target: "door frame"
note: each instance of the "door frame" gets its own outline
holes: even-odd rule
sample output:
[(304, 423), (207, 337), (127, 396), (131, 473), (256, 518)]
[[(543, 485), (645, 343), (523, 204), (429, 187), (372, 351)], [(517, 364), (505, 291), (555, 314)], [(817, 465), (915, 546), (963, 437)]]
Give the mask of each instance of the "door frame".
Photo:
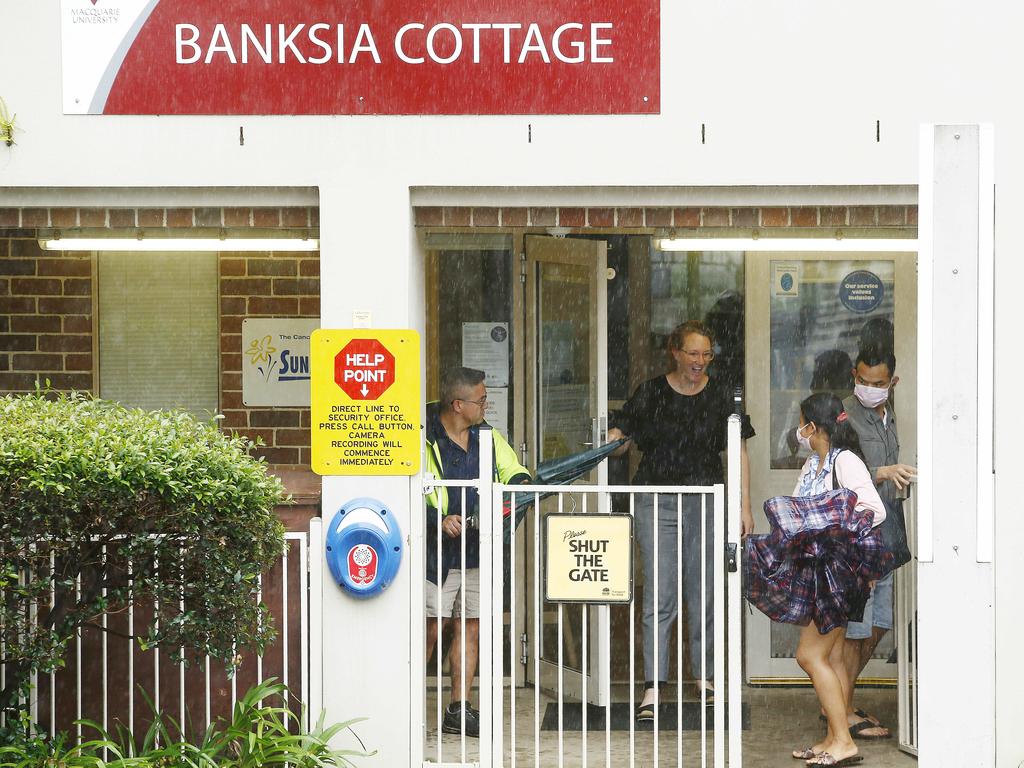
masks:
[[(536, 304), (537, 264), (554, 263), (590, 267), (589, 313), (592, 330), (589, 354), (593, 364), (590, 377), (591, 411), (595, 415), (591, 438), (593, 445), (603, 442), (607, 429), (608, 410), (607, 363), (607, 258), (604, 243), (590, 239), (561, 238), (531, 233), (522, 235), (519, 245), (522, 290), (517, 291), (522, 302), (522, 370), (525, 380), (524, 434), (529, 464), (536, 466), (539, 453), (538, 421), (540, 392), (537, 371), (541, 358), (539, 354)], [(596, 621), (590, 619), (587, 631), (587, 680), (584, 686), (583, 674), (567, 668), (562, 669), (563, 695), (578, 700), (585, 696), (593, 704), (604, 705), (608, 699), (609, 649), (605, 643), (610, 625), (610, 608), (596, 605), (587, 615), (596, 615)], [(516, 636), (524, 639), (521, 665), (524, 683), (536, 683), (549, 690), (557, 688), (558, 665), (540, 657), (540, 680), (533, 680), (534, 667), (531, 654), (540, 648), (539, 638), (535, 637), (530, 603), (524, 593), (522, 610), (517, 610), (517, 623), (522, 622), (524, 627), (516, 630)], [(533, 256), (528, 252), (528, 238), (580, 243), (580, 253), (560, 255), (556, 258)], [(532, 565), (526, 559), (532, 549), (526, 545), (532, 536), (517, 537), (514, 578), (521, 584), (527, 572), (533, 573)], [(591, 483), (607, 486), (607, 462), (602, 462), (597, 468)], [(607, 497), (599, 497), (602, 507), (607, 504)], [(583, 253), (588, 249), (596, 249), (596, 253)], [(598, 512), (608, 511), (599, 507)]]
[[(844, 242), (844, 250), (829, 250), (827, 241), (822, 240), (821, 249), (812, 251), (754, 250), (745, 251), (745, 267), (747, 376), (746, 393), (747, 410), (770, 419), (770, 376), (750, 376), (756, 367), (756, 357), (750, 351), (770, 348), (771, 261), (851, 261), (867, 255), (874, 259), (894, 262), (895, 299), (894, 304), (894, 324), (896, 328), (915, 328), (914, 337), (897, 333), (895, 339), (897, 371), (901, 384), (898, 391), (900, 428), (901, 460), (916, 466), (917, 452), (917, 252), (874, 250), (869, 240), (857, 241), (864, 244), (863, 250), (849, 250), (849, 241)], [(772, 622), (764, 615), (756, 611), (748, 616), (744, 633), (745, 676), (748, 682), (759, 684), (805, 682), (807, 677), (793, 658), (775, 658), (771, 657), (770, 634)], [(798, 471), (767, 469), (771, 448), (769, 424), (760, 424), (765, 439), (755, 438), (748, 446), (751, 470), (751, 493), (754, 499), (789, 493)], [(863, 682), (896, 682), (896, 670), (880, 659), (871, 659), (859, 678)], [(767, 524), (760, 510), (754, 510), (756, 531), (765, 531)], [(769, 477), (777, 472), (786, 476)]]

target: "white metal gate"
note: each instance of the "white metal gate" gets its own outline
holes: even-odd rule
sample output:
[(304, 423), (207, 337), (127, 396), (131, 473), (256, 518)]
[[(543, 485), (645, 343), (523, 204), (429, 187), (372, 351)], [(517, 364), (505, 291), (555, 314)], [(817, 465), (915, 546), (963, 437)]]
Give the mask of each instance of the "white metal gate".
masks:
[[(488, 430), (480, 430), (480, 479), (469, 481), (425, 479), (424, 494), (441, 489), (466, 499), (472, 489), (479, 492), (480, 581), (479, 666), (480, 741), (461, 734), (443, 735), (446, 681), (440, 647), (444, 624), (436, 616), (438, 644), (435, 662), (427, 670), (425, 657), (420, 655), (426, 590), (435, 590), (439, 599), (442, 587), (415, 579), (412, 604), (413, 652), (412, 696), (414, 721), (421, 724), (419, 737), (413, 736), (413, 766), (633, 766), (640, 762), (646, 765), (741, 766), (741, 592), (739, 560), (739, 418), (729, 419), (729, 505), (725, 487), (565, 486), (506, 486), (492, 482), (491, 439)], [(662, 701), (674, 706), (674, 716), (666, 720), (657, 707), (652, 729), (636, 726), (636, 686), (627, 682), (628, 694), (613, 695), (608, 667), (615, 653), (629, 653), (629, 680), (643, 679), (634, 668), (636, 600), (629, 604), (629, 640), (617, 642), (611, 637), (606, 605), (545, 605), (541, 591), (541, 520), (550, 511), (600, 515), (613, 511), (613, 496), (627, 499), (614, 511), (634, 514), (639, 496), (667, 497), (680, 512), (686, 496), (701, 498), (701, 544), (701, 574), (705, 573), (704, 551), (712, 552), (711, 584), (701, 577), (701, 605), (713, 612), (713, 636), (701, 638), (715, 649), (711, 670), (701, 658), (700, 678), (716, 680), (714, 704), (682, 700), (687, 681), (678, 662), (674, 698), (662, 693)], [(526, 589), (535, 637), (541, 637), (544, 611), (555, 614), (559, 675), (554, 691), (546, 692), (538, 685), (529, 690), (518, 686), (516, 658), (506, 660), (506, 649), (518, 649), (516, 608)], [(578, 730), (568, 730), (563, 630), (573, 612), (583, 628), (597, 615), (596, 643), (585, 629), (580, 634), (582, 681), (580, 702), (570, 704), (578, 714)], [(524, 535), (529, 565), (525, 588), (510, 569), (508, 607), (505, 611), (505, 565), (510, 553), (517, 553)], [(523, 525), (511, 527), (507, 543), (499, 523), (504, 508), (525, 498), (529, 501)], [(424, 503), (424, 515), (437, 516), (432, 555), (441, 573), (441, 513)], [(600, 685), (602, 707), (588, 708), (588, 685)], [(423, 573), (425, 546), (413, 547), (413, 573)], [(468, 622), (455, 619), (453, 631), (461, 634), (463, 655)], [(533, 648), (529, 663), (536, 665), (534, 679), (541, 680), (539, 649)], [(682, 631), (678, 631), (674, 651), (679, 663), (683, 657)], [(682, 599), (682, 573), (676, 560), (676, 594)], [(684, 733), (684, 705), (689, 707), (691, 733)], [(682, 553), (682, 527), (676, 526), (677, 553)], [(659, 647), (655, 636), (654, 659), (673, 650)], [(592, 681), (585, 672), (596, 669), (598, 673)], [(655, 520), (663, 506), (654, 503)], [(465, 655), (458, 666), (466, 673)]]
[[(206, 657), (194, 665), (172, 664), (158, 647), (143, 651), (133, 639), (109, 632), (115, 620), (104, 614), (99, 628), (79, 630), (66, 651), (64, 668), (46, 675), (33, 674), (31, 699), (21, 705), (27, 706), (32, 721), (52, 736), (63, 731), (79, 742), (83, 737), (82, 718), (90, 719), (111, 732), (116, 721), (135, 732), (147, 725), (152, 716), (139, 688), (151, 699), (153, 708), (176, 719), (188, 737), (199, 736), (219, 716), (227, 716), (246, 687), (273, 677), (289, 686), (296, 697), (292, 703), (300, 707), (304, 729), (321, 709), (320, 687), (321, 669), (319, 622), (321, 607), (320, 568), (308, 566), (319, 563), (321, 519), (312, 519), (309, 532), (286, 532), (282, 558), (261, 578), (258, 599), (266, 602), (278, 629), (278, 638), (261, 654), (243, 654), (243, 663), (235, 677), (227, 677), (222, 666)], [(134, 632), (137, 612), (150, 615), (154, 607), (134, 604), (120, 618), (129, 636)], [(5, 681), (4, 667), (0, 663), (0, 687)]]

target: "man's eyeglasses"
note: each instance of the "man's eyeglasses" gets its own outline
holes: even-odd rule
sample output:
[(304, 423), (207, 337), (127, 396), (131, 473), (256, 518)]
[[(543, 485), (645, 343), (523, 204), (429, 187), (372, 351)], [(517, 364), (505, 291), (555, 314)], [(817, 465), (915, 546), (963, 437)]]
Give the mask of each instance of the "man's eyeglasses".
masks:
[(488, 398), (486, 396), (477, 400), (470, 400), (462, 398), (457, 398), (454, 400), (465, 402), (472, 403), (483, 409), (488, 402)]
[(701, 360), (708, 362), (712, 361), (716, 354), (712, 351), (694, 351), (682, 350), (683, 354), (689, 359), (694, 361)]

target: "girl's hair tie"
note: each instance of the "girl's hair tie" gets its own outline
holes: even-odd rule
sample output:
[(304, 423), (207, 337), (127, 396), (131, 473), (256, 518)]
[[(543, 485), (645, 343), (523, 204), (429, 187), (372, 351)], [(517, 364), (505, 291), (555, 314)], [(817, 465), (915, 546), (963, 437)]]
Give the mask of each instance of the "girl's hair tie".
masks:
[(842, 410), (836, 418), (836, 423), (844, 423), (847, 419), (847, 413)]

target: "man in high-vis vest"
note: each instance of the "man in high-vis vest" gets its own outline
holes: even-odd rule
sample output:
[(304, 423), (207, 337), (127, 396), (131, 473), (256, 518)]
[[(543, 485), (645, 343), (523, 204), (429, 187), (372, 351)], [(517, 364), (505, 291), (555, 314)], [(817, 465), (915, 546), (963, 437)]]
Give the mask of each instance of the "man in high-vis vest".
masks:
[[(437, 617), (462, 619), (456, 627), (449, 655), (451, 678), (451, 699), (446, 708), (442, 726), (444, 733), (461, 733), (464, 710), (466, 735), (479, 736), (479, 713), (468, 704), (478, 661), (479, 615), (479, 536), (475, 521), (478, 505), (477, 489), (435, 487), (427, 497), (428, 513), (426, 529), (426, 658), (430, 657), (438, 636)], [(435, 477), (447, 479), (477, 479), (479, 475), (479, 431), (484, 422), (487, 394), (483, 371), (461, 367), (444, 372), (441, 383), (440, 401), (427, 404), (426, 447), (426, 471)], [(519, 462), (513, 449), (497, 430), (492, 430), (494, 481), (505, 484), (530, 483), (531, 475)], [(438, 524), (441, 530), (442, 542), (439, 575), (437, 546)], [(466, 559), (462, 562), (462, 535), (465, 539)], [(501, 526), (501, 515), (496, 514), (495, 525)], [(465, 625), (465, 645), (463, 639), (461, 622)]]

